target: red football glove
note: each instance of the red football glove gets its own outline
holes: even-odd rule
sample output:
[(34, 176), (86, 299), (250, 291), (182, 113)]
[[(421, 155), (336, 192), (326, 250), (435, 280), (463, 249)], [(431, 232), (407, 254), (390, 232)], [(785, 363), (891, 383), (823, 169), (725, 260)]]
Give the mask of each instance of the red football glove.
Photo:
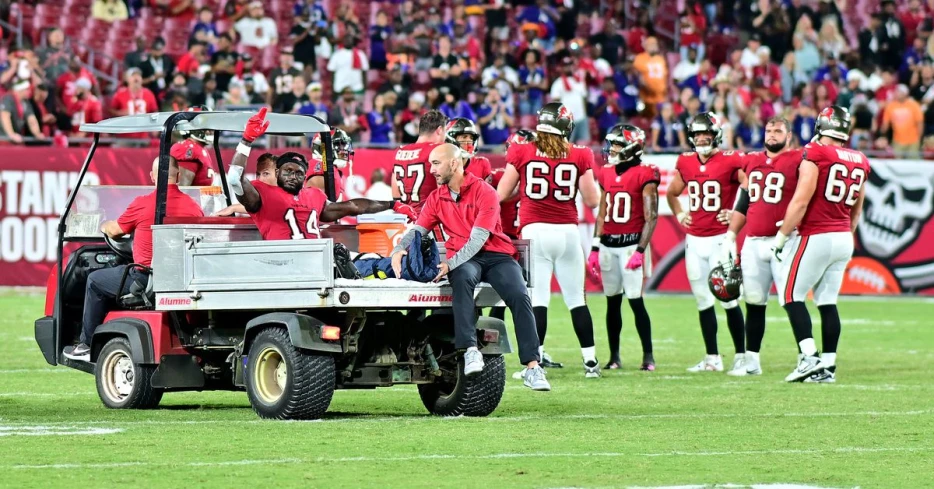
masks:
[(241, 137), (246, 141), (251, 143), (264, 134), (268, 128), (270, 123), (266, 118), (267, 108), (263, 106), (256, 115), (252, 116), (248, 121)]
[(628, 270), (634, 270), (639, 268), (643, 266), (644, 260), (644, 253), (636, 251), (630, 258), (625, 267)]
[(392, 207), (393, 212), (399, 213), (407, 216), (410, 222), (415, 222), (417, 219), (417, 214), (411, 206), (404, 204), (401, 201), (395, 200)]
[(597, 280), (600, 276), (599, 251), (594, 250), (590, 252), (587, 262), (588, 269), (591, 275)]

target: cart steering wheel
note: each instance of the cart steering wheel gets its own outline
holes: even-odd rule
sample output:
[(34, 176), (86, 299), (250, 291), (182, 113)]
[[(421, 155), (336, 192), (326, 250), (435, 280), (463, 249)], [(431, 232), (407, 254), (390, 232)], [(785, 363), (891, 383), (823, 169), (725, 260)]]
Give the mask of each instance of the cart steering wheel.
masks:
[(131, 262), (133, 261), (132, 245), (133, 245), (133, 234), (127, 234), (116, 238), (112, 237), (106, 233), (103, 233), (104, 239), (105, 242), (110, 249), (119, 256)]

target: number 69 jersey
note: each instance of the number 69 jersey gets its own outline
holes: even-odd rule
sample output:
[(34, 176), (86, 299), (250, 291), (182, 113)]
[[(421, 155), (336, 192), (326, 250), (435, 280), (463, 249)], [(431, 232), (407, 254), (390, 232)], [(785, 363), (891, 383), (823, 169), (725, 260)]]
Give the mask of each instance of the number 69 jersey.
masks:
[(683, 153), (677, 159), (676, 168), (685, 183), (689, 200), (688, 208), (691, 218), (691, 224), (687, 229), (687, 234), (700, 237), (705, 237), (721, 235), (727, 231), (727, 227), (716, 219), (718, 214), (722, 209), (732, 209), (739, 186), (738, 171), (742, 170), (744, 157), (742, 153), (731, 151), (718, 151), (703, 164), (695, 152)]
[(521, 227), (535, 223), (562, 224), (578, 224), (578, 213), (575, 200), (577, 195), (579, 178), (587, 171), (593, 169), (594, 155), (590, 148), (571, 144), (570, 152), (565, 158), (557, 159), (550, 158), (539, 152), (533, 142), (511, 144), (506, 154), (506, 163), (514, 166), (519, 174), (519, 221)]
[(660, 184), (660, 174), (658, 168), (653, 165), (637, 165), (625, 170), (621, 175), (617, 175), (615, 167), (601, 167), (599, 182), (605, 193), (606, 211), (603, 227), (603, 235), (613, 235), (641, 233), (645, 223), (643, 203), (642, 197), (645, 186), (653, 183)]
[(749, 199), (745, 229), (748, 237), (765, 237), (774, 236), (779, 228), (776, 223), (783, 220), (788, 205), (795, 191), (798, 179), (798, 170), (803, 154), (801, 148), (780, 153), (774, 158), (769, 158), (765, 152), (746, 153), (744, 170), (746, 174)]
[(250, 214), (264, 240), (313, 239), (320, 238), (318, 219), (327, 204), (327, 198), (321, 190), (313, 187), (302, 188), (298, 194), (294, 195), (277, 186), (273, 186), (255, 180), (252, 184), (261, 197), (261, 207), (256, 213)]
[(870, 171), (870, 165), (865, 155), (858, 151), (840, 147), (822, 145), (818, 143), (809, 143), (804, 147), (803, 158), (816, 164), (818, 168), (817, 186), (798, 229), (801, 236), (837, 232), (851, 232), (850, 218), (853, 206), (857, 203), (860, 189)]

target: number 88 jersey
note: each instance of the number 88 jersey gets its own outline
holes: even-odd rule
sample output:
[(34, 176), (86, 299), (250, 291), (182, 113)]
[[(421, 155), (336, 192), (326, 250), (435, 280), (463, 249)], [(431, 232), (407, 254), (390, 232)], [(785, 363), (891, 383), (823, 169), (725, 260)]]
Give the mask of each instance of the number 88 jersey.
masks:
[(676, 168), (685, 183), (688, 196), (688, 208), (691, 218), (691, 224), (686, 231), (689, 235), (701, 237), (717, 236), (726, 232), (728, 228), (717, 220), (718, 213), (724, 209), (732, 209), (739, 186), (738, 172), (742, 170), (744, 156), (741, 152), (727, 151), (718, 151), (705, 162), (701, 162), (697, 154), (693, 152), (683, 153), (677, 159)]
[(576, 200), (579, 179), (586, 171), (592, 171), (594, 159), (593, 151), (588, 147), (572, 145), (567, 157), (559, 159), (550, 158), (538, 152), (534, 142), (510, 144), (505, 161), (514, 166), (519, 175), (519, 221), (521, 227), (535, 223), (564, 224), (578, 224), (578, 215)]
[(745, 157), (744, 171), (746, 174), (749, 199), (745, 229), (748, 237), (763, 237), (774, 236), (778, 230), (777, 223), (783, 220), (788, 205), (796, 188), (798, 177), (798, 167), (802, 159), (802, 149), (796, 149), (780, 153), (774, 158), (769, 158), (765, 152), (748, 153)]

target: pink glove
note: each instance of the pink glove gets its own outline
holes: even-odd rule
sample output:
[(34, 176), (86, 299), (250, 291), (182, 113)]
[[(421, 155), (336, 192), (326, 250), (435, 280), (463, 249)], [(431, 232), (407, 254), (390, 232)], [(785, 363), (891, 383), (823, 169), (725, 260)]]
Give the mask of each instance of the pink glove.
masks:
[(246, 141), (251, 143), (264, 134), (268, 128), (270, 123), (270, 122), (266, 120), (267, 107), (262, 107), (259, 112), (250, 118), (242, 134), (242, 138)]
[(589, 255), (587, 262), (588, 268), (589, 271), (594, 278), (599, 278), (600, 276), (599, 251), (595, 250), (592, 250)]
[(631, 257), (625, 266), (626, 270), (634, 270), (639, 268), (643, 266), (644, 256), (643, 252), (636, 251)]
[(412, 207), (401, 202), (397, 200), (394, 203), (392, 207), (393, 212), (401, 214), (406, 215), (410, 222), (415, 222), (418, 216)]

